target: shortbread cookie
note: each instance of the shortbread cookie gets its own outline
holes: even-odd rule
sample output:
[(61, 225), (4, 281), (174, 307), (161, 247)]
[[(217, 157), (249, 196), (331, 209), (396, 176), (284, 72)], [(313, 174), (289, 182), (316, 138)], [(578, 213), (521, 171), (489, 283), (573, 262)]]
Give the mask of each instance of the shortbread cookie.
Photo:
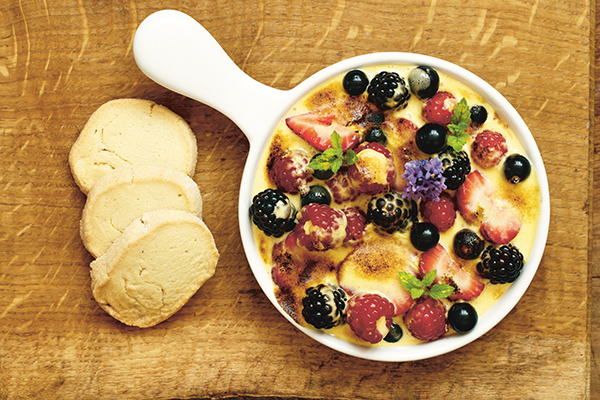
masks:
[(99, 178), (90, 191), (82, 215), (80, 232), (84, 246), (95, 257), (102, 255), (114, 241), (119, 238), (129, 224), (146, 212), (161, 209), (175, 209), (189, 212), (201, 218), (202, 206), (202, 198), (197, 184), (187, 175), (178, 171), (154, 166), (140, 165), (128, 165), (114, 170)]
[(141, 327), (149, 327), (164, 321), (180, 309), (214, 273), (219, 256), (211, 233), (201, 219), (187, 212), (176, 210), (158, 210), (147, 213), (129, 225), (120, 238), (110, 247), (106, 253), (91, 263), (91, 287), (95, 299), (106, 312), (124, 324)]
[(82, 191), (87, 194), (96, 180), (112, 170), (125, 165), (153, 165), (178, 170), (190, 176), (194, 175), (197, 158), (197, 143), (195, 135), (185, 120), (166, 108), (148, 100), (136, 99), (119, 99), (105, 103), (92, 114), (70, 151), (69, 162), (75, 181)]

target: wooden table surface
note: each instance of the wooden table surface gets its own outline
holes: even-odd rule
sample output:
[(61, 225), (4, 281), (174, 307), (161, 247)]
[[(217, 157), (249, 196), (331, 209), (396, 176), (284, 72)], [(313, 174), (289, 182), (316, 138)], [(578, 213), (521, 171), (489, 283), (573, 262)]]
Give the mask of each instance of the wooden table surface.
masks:
[[(600, 341), (596, 321), (600, 307), (590, 300), (600, 292), (600, 261), (591, 238), (600, 236), (600, 226), (592, 224), (594, 161), (600, 162), (593, 146), (595, 3), (584, 0), (405, 0), (401, 1), (231, 0), (112, 0), (0, 0), (0, 398), (144, 399), (248, 397), (370, 399), (424, 398), (559, 399), (600, 398), (598, 355), (592, 351)], [(327, 65), (360, 54), (383, 51), (407, 51), (435, 56), (461, 65), (496, 87), (519, 111), (535, 137), (548, 171), (552, 209), (547, 248), (536, 277), (518, 305), (501, 323), (477, 341), (454, 352), (431, 359), (404, 363), (380, 363), (346, 356), (321, 345), (291, 327), (266, 298), (254, 279), (242, 249), (237, 220), (238, 188), (249, 145), (244, 135), (229, 119), (209, 107), (173, 93), (152, 82), (139, 71), (132, 57), (132, 38), (139, 23), (152, 12), (169, 7), (184, 11), (202, 23), (244, 71), (262, 83), (287, 90)], [(204, 195), (204, 219), (214, 234), (221, 256), (216, 273), (178, 314), (159, 326), (145, 330), (127, 327), (112, 319), (96, 305), (90, 290), (89, 264), (92, 259), (82, 246), (78, 230), (85, 198), (73, 181), (67, 163), (68, 152), (91, 113), (107, 100), (128, 97), (146, 98), (163, 104), (186, 119), (194, 130), (200, 147), (195, 179)]]

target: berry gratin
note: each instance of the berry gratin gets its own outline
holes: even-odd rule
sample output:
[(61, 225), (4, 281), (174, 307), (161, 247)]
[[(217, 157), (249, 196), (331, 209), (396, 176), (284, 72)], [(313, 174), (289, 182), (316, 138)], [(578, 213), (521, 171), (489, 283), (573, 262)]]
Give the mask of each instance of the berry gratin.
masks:
[(274, 293), (283, 310), (299, 325), (322, 331), (356, 344), (367, 346), (398, 346), (415, 345), (453, 335), (464, 335), (476, 328), (477, 322), (523, 273), (534, 242), (541, 208), (541, 193), (537, 175), (521, 143), (488, 102), (466, 85), (428, 66), (386, 66), (358, 68), (324, 82), (300, 100), (279, 122), (265, 150), (254, 181), (253, 204), (248, 205), (256, 245), (273, 282)]

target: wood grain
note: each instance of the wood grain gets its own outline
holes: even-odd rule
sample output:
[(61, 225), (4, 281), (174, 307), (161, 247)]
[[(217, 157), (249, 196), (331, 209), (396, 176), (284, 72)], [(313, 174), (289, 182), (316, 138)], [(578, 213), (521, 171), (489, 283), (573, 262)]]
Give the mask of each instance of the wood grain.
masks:
[[(598, 383), (590, 384), (590, 365), (597, 378), (597, 356), (589, 350), (599, 339), (590, 317), (591, 297), (599, 292), (597, 250), (591, 247), (592, 232), (598, 235), (598, 224), (591, 224), (593, 162), (598, 160), (598, 144), (592, 146), (595, 3), (584, 0), (485, 0), (323, 1), (305, 0), (209, 0), (183, 1), (0, 0), (0, 398), (220, 398), (236, 396), (330, 398), (459, 398), (496, 398), (577, 399), (598, 396)], [(383, 51), (409, 51), (436, 56), (467, 68), (497, 88), (519, 111), (536, 139), (548, 171), (552, 207), (550, 233), (543, 261), (531, 286), (515, 309), (494, 329), (470, 345), (446, 355), (418, 362), (378, 363), (349, 357), (322, 346), (292, 328), (268, 301), (254, 280), (242, 249), (237, 220), (237, 194), (249, 144), (240, 130), (227, 118), (212, 109), (155, 85), (138, 70), (132, 56), (132, 39), (138, 24), (151, 12), (171, 7), (190, 14), (210, 31), (236, 63), (253, 78), (279, 89), (289, 89), (325, 66), (354, 55)], [(105, 314), (92, 299), (88, 266), (91, 259), (78, 238), (79, 219), (85, 198), (74, 183), (67, 164), (68, 151), (91, 113), (107, 100), (126, 97), (146, 98), (163, 104), (186, 119), (196, 133), (200, 149), (195, 179), (204, 195), (204, 215), (222, 255), (216, 273), (177, 315), (154, 328), (142, 330), (126, 327)]]

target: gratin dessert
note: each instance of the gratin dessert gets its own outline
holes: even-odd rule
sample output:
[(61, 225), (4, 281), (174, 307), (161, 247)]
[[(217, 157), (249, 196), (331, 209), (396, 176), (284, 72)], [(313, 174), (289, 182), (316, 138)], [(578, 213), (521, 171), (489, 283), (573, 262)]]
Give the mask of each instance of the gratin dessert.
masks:
[(274, 285), (277, 301), (295, 322), (306, 327), (322, 330), (355, 344), (382, 346), (410, 345), (471, 331), (479, 319), (518, 278), (531, 252), (540, 215), (541, 194), (536, 174), (520, 142), (485, 99), (454, 78), (426, 66), (377, 65), (349, 71), (321, 84), (293, 106), (278, 124), (266, 148), (254, 181), (254, 197), (249, 209), (255, 242)]

